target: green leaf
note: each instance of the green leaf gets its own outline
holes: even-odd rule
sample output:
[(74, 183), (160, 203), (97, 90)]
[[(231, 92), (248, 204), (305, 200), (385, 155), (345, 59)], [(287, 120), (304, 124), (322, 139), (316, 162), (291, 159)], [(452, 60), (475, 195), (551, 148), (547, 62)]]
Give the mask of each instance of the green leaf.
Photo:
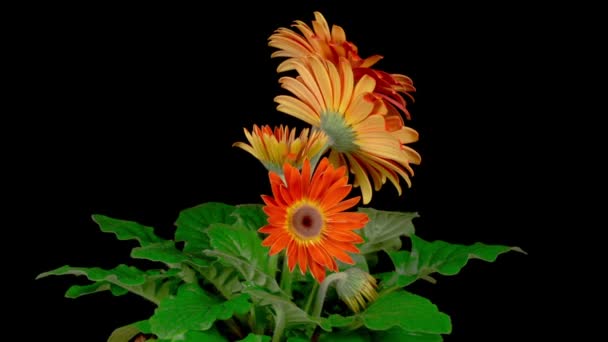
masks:
[(164, 240), (154, 234), (153, 228), (142, 225), (136, 222), (116, 219), (101, 215), (93, 215), (92, 217), (93, 221), (97, 223), (102, 231), (108, 233), (114, 233), (119, 240), (128, 240), (135, 239), (143, 246), (164, 241)]
[(337, 314), (333, 314), (326, 318), (321, 318), (320, 322), (320, 326), (326, 331), (330, 331), (334, 328), (339, 328), (350, 327), (358, 325), (361, 321), (361, 315), (349, 316), (344, 316)]
[(384, 341), (389, 342), (393, 341), (414, 342), (439, 342), (443, 341), (442, 336), (437, 334), (429, 334), (417, 333), (409, 332), (400, 328), (396, 327), (385, 331), (378, 331), (374, 332), (373, 337), (373, 341)]
[(364, 255), (360, 254), (349, 254), (353, 260), (355, 264), (350, 265), (337, 260), (339, 267), (340, 270), (343, 271), (349, 268), (354, 267), (360, 268), (362, 270), (369, 273), (369, 268), (366, 257)]
[(209, 229), (208, 233), (210, 240), (212, 250), (206, 250), (204, 255), (218, 257), (221, 263), (234, 267), (242, 276), (245, 280), (266, 288), (273, 292), (280, 292), (280, 288), (275, 279), (274, 274), (271, 274), (268, 259), (268, 248), (261, 246), (261, 240), (257, 233), (241, 226), (236, 225), (232, 226), (221, 224), (214, 224)]
[(108, 342), (128, 342), (134, 337), (140, 333), (140, 331), (135, 324), (131, 324), (115, 329), (111, 334), (107, 341)]
[[(122, 264), (111, 270), (106, 270), (96, 267), (92, 268), (72, 267), (67, 265), (54, 270), (42, 273), (35, 278), (38, 279), (52, 275), (70, 275), (85, 276), (90, 280), (97, 283), (83, 286), (71, 286), (66, 293), (66, 297), (71, 298), (110, 289), (115, 296), (124, 294), (126, 290), (140, 296), (157, 304), (163, 298), (168, 294), (166, 286), (171, 284), (171, 279), (167, 282), (162, 282), (166, 279), (175, 276), (180, 270), (164, 272), (165, 271), (153, 270), (144, 272), (132, 266), (127, 266)], [(108, 288), (106, 284), (111, 284)]]
[(399, 327), (407, 331), (412, 332), (434, 334), (449, 334), (451, 331), (451, 322), (449, 316), (439, 311), (437, 307), (425, 298), (402, 290), (398, 290), (381, 296), (366, 309), (361, 315), (365, 326), (372, 330), (387, 330), (394, 327)]
[(411, 256), (411, 252), (407, 251), (399, 251), (395, 252), (387, 252), (396, 268), (394, 272), (389, 272), (377, 275), (380, 280), (380, 286), (383, 288), (404, 287), (414, 282), (418, 279), (418, 275), (416, 274), (415, 263), (410, 263)]
[(128, 286), (140, 285), (144, 283), (146, 278), (144, 272), (132, 266), (127, 266), (122, 264), (111, 270), (106, 270), (96, 267), (91, 268), (73, 267), (66, 265), (51, 271), (42, 273), (35, 278), (38, 279), (52, 275), (85, 275), (89, 280), (96, 281), (107, 281), (114, 284)]
[(106, 281), (100, 281), (85, 285), (73, 285), (69, 288), (65, 294), (65, 297), (74, 299), (82, 296), (95, 293), (109, 290), (115, 296), (120, 296), (128, 293), (128, 290), (124, 288), (110, 283)]
[(378, 210), (371, 208), (359, 208), (359, 211), (366, 213), (369, 217), (369, 221), (365, 227), (358, 231), (366, 241), (359, 247), (361, 254), (366, 254), (384, 250), (389, 251), (394, 250), (398, 250), (401, 246), (400, 236), (409, 236), (413, 234), (415, 230), (412, 220), (420, 216), (415, 212), (408, 212), (386, 211)]
[(195, 269), (221, 293), (225, 298), (230, 299), (233, 295), (241, 290), (242, 286), (239, 277), (239, 272), (234, 267), (223, 265), (219, 262), (215, 262), (206, 266), (195, 266)]
[(137, 327), (140, 331), (142, 333), (147, 334), (151, 334), (152, 332), (149, 320), (142, 320), (132, 324)]
[(168, 339), (164, 339), (152, 340), (159, 342), (228, 342), (228, 340), (223, 336), (213, 327), (206, 331), (188, 331), (187, 333)]
[(364, 342), (371, 341), (370, 335), (367, 331), (363, 331), (359, 330), (360, 331), (348, 331), (330, 332), (326, 332), (322, 333), (319, 339), (320, 342), (330, 342), (334, 341), (339, 342)]
[(172, 267), (181, 263), (189, 259), (186, 255), (175, 247), (175, 243), (172, 241), (163, 241), (165, 242), (156, 243), (140, 247), (133, 248), (131, 252), (131, 257), (138, 259), (147, 259), (153, 261), (162, 262)]
[(264, 205), (256, 204), (245, 204), (241, 205), (237, 205), (231, 215), (236, 218), (236, 225), (242, 226), (250, 230), (257, 232), (257, 230), (267, 224), (267, 216), (262, 209)]
[(177, 227), (175, 234), (175, 241), (184, 241), (185, 245), (183, 251), (187, 253), (192, 253), (196, 255), (202, 254), (202, 250), (209, 249), (209, 241), (206, 232), (210, 224), (218, 223), (233, 224), (237, 219), (231, 215), (234, 210), (234, 206), (229, 205), (217, 202), (209, 202), (181, 211), (175, 223)]
[[(443, 275), (455, 275), (465, 266), (470, 259), (480, 259), (489, 262), (495, 261), (498, 255), (511, 251), (526, 253), (518, 247), (513, 247), (498, 245), (486, 245), (482, 243), (476, 243), (472, 245), (466, 245), (452, 244), (442, 241), (428, 242), (416, 236), (412, 235), (412, 252), (405, 251), (391, 252), (388, 253), (395, 266), (395, 270), (397, 277), (392, 280), (398, 279), (395, 286), (404, 286), (418, 279), (422, 278), (434, 282), (435, 280), (428, 275), (436, 272)], [(387, 285), (394, 285), (389, 281)]]
[(228, 340), (223, 336), (214, 328), (204, 331), (189, 331), (183, 335), (177, 336), (173, 338), (169, 339), (160, 339), (156, 342), (228, 342)]
[(251, 306), (248, 295), (243, 294), (235, 297), (227, 301), (223, 302), (206, 294), (200, 287), (192, 284), (185, 284), (180, 287), (176, 296), (172, 297), (168, 297), (161, 301), (159, 307), (155, 310), (154, 314), (150, 319), (150, 325), (153, 333), (162, 339), (167, 339), (176, 338), (183, 335), (191, 330), (202, 331), (210, 329), (215, 321), (219, 319), (224, 320), (230, 318), (235, 313), (243, 314), (247, 312)]
[(289, 300), (277, 295), (269, 293), (258, 288), (244, 288), (243, 293), (250, 294), (255, 304), (259, 306), (265, 306), (269, 305), (273, 307), (275, 316), (280, 314), (285, 320), (285, 324), (286, 328), (291, 326), (313, 324), (317, 324), (317, 321), (313, 320), (308, 314)]
[(111, 288), (111, 283), (103, 281), (85, 285), (73, 285), (66, 291), (65, 297), (70, 298), (77, 298), (81, 296), (104, 291), (109, 291)]
[(249, 333), (245, 338), (237, 341), (238, 342), (270, 342), (271, 338), (270, 336), (253, 334), (254, 333)]
[(229, 342), (226, 338), (220, 334), (218, 330), (214, 328), (204, 331), (190, 331), (185, 335), (185, 339), (181, 340), (182, 339), (176, 339), (172, 341), (181, 342)]

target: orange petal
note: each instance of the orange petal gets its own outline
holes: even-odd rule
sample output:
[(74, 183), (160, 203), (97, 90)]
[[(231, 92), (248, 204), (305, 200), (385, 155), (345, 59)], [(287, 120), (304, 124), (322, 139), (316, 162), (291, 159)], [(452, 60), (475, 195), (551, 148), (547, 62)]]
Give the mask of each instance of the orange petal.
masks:
[(290, 272), (293, 272), (295, 266), (298, 259), (298, 253), (299, 251), (297, 245), (294, 240), (291, 240), (289, 244), (288, 245), (286, 252), (286, 256), (288, 259), (288, 267)]
[(297, 246), (298, 250), (298, 264), (302, 275), (304, 275), (307, 269), (308, 252), (306, 246), (302, 244), (298, 244)]
[(321, 199), (320, 204), (322, 208), (330, 208), (335, 206), (341, 201), (351, 192), (352, 186), (350, 185), (343, 186), (338, 183), (335, 183), (326, 190), (325, 196)]
[(313, 243), (308, 246), (308, 250), (314, 261), (332, 270), (337, 270), (337, 266), (335, 262), (329, 253), (325, 250), (321, 244), (317, 244)]
[(313, 277), (320, 283), (325, 279), (326, 272), (323, 266), (315, 262), (314, 262), (311, 257), (308, 261), (309, 261), (310, 270)]
[(336, 258), (344, 263), (349, 264), (353, 264), (355, 263), (351, 256), (350, 256), (342, 250), (338, 248), (337, 248), (331, 244), (327, 244), (326, 247), (329, 253), (330, 253)]
[(284, 233), (280, 232), (276, 232), (275, 234), (272, 234), (267, 237), (262, 242), (262, 246), (269, 247), (273, 245)]
[(271, 256), (276, 254), (285, 248), (292, 239), (290, 235), (287, 233), (282, 233), (272, 245), (270, 249), (269, 254)]
[[(361, 243), (365, 241), (361, 236), (356, 233), (352, 232), (352, 230), (333, 230), (325, 234), (329, 240), (333, 240), (330, 242), (336, 241), (350, 243)], [(329, 242), (328, 245), (332, 245)]]
[(326, 214), (332, 214), (342, 212), (351, 208), (355, 206), (360, 200), (360, 196), (356, 196), (356, 197), (351, 198), (341, 202), (331, 207), (327, 208), (326, 209)]
[(304, 195), (308, 195), (310, 187), (311, 167), (310, 162), (307, 158), (303, 164), (301, 178), (302, 194)]

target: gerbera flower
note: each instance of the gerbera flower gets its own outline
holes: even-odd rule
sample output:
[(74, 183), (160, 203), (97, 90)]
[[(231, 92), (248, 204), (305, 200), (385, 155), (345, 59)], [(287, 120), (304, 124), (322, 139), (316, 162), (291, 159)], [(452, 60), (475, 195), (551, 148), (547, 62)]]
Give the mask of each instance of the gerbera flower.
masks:
[(354, 186), (360, 186), (364, 204), (369, 203), (372, 197), (372, 187), (369, 178), (373, 180), (374, 190), (379, 190), (388, 178), (401, 195), (399, 175), (411, 186), (408, 173), (414, 175), (409, 163), (420, 164), (420, 155), (405, 144), (417, 141), (418, 135), (416, 131), (405, 126), (395, 129), (387, 117), (387, 108), (382, 100), (373, 92), (376, 82), (371, 76), (363, 75), (357, 82), (349, 61), (344, 58), (340, 59), (337, 65), (318, 56), (310, 56), (305, 58), (293, 59), (289, 61), (300, 75), (296, 78), (282, 76), (280, 84), (296, 96), (279, 95), (275, 98), (278, 110), (293, 116), (321, 129), (328, 136), (331, 150), (330, 159), (335, 166), (348, 164), (354, 176)]
[(269, 175), (273, 196), (261, 195), (265, 205), (263, 209), (268, 216), (268, 224), (258, 230), (262, 233), (269, 234), (261, 244), (270, 248), (269, 255), (274, 255), (285, 249), (289, 270), (293, 271), (297, 263), (302, 274), (309, 269), (314, 278), (320, 283), (325, 279), (325, 268), (338, 272), (336, 259), (348, 264), (354, 264), (353, 259), (345, 252), (358, 253), (358, 249), (354, 244), (363, 242), (362, 237), (353, 231), (362, 228), (368, 221), (367, 214), (356, 212), (344, 212), (359, 202), (360, 196), (344, 200), (352, 188), (347, 182), (346, 167), (333, 168), (327, 158), (323, 158), (319, 163), (311, 178), (311, 166), (308, 160), (304, 161), (301, 174), (296, 168), (287, 163), (284, 166), (284, 182), (279, 175), (271, 171)]
[(359, 56), (357, 46), (346, 39), (346, 34), (342, 27), (335, 25), (330, 28), (323, 15), (319, 12), (314, 12), (315, 20), (312, 21), (312, 28), (302, 21), (296, 20), (292, 26), (299, 30), (300, 34), (288, 28), (279, 28), (269, 37), (269, 46), (279, 49), (272, 53), (271, 57), (288, 57), (278, 67), (277, 71), (281, 72), (293, 69), (293, 65), (287, 62), (292, 58), (299, 58), (312, 55), (317, 55), (337, 65), (341, 57), (346, 59), (351, 63), (356, 81), (366, 75), (372, 77), (376, 82), (374, 92), (387, 104), (387, 114), (390, 118), (390, 126), (394, 125), (398, 129), (404, 125), (399, 110), (409, 119), (410, 114), (406, 107), (406, 101), (402, 94), (413, 100), (411, 93), (416, 91), (411, 78), (400, 74), (391, 74), (371, 67), (384, 57), (380, 55), (375, 55), (365, 58)]
[(258, 159), (268, 170), (277, 173), (282, 174), (283, 164), (288, 163), (300, 169), (305, 158), (315, 161), (325, 152), (328, 138), (322, 131), (314, 130), (312, 132), (307, 128), (303, 129), (298, 137), (296, 137), (296, 128), (290, 130), (287, 126), (281, 125), (273, 129), (267, 125), (260, 127), (254, 125), (251, 132), (244, 129), (245, 135), (249, 143), (239, 142), (234, 143), (233, 146), (238, 147), (248, 152)]

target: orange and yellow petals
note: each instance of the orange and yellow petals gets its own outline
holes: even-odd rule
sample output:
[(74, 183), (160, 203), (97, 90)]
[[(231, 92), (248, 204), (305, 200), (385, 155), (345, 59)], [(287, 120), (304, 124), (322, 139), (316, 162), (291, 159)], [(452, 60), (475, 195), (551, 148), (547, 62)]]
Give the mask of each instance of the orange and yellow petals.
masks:
[(403, 126), (398, 130), (396, 130), (391, 132), (395, 137), (399, 139), (401, 144), (413, 143), (414, 142), (418, 141), (419, 135), (417, 131), (409, 127)]
[(324, 151), (326, 147), (328, 138), (322, 131), (315, 131), (311, 132), (308, 128), (302, 130), (300, 134), (296, 136), (296, 129), (290, 129), (286, 126), (282, 125), (273, 129), (267, 125), (259, 127), (255, 124), (250, 134), (246, 129), (244, 131), (249, 143), (237, 142), (232, 145), (241, 148), (260, 160), (269, 171), (280, 171), (286, 162), (295, 166), (300, 167), (304, 159), (309, 159), (313, 158)]
[(275, 32), (269, 39), (269, 46), (279, 49), (272, 53), (271, 57), (299, 57), (314, 53), (312, 46), (302, 36), (291, 30), (286, 28), (278, 28)]
[(420, 154), (411, 148), (407, 146), (402, 146), (402, 150), (409, 162), (413, 164), (419, 165), (421, 162), (421, 158)]
[(308, 123), (313, 126), (319, 126), (320, 121), (320, 117), (318, 113), (309, 105), (291, 96), (280, 95), (275, 97), (274, 101), (278, 103), (277, 110), (292, 116), (301, 120)]
[(363, 167), (359, 161), (354, 156), (350, 154), (346, 154), (346, 156), (352, 172), (353, 172), (355, 177), (354, 182), (354, 186), (359, 186), (361, 191), (363, 202), (363, 204), (367, 204), (371, 201), (372, 195), (372, 188), (366, 173)]
[(361, 65), (360, 63), (357, 67), (362, 69), (367, 68), (369, 68), (378, 62), (382, 59), (383, 59), (383, 56), (379, 55), (373, 55), (362, 60)]
[(290, 77), (281, 77), (279, 80), (280, 85), (285, 89), (289, 91), (295, 95), (299, 99), (304, 103), (308, 105), (314, 112), (318, 113), (322, 112), (323, 108), (319, 100), (306, 85), (294, 78)]

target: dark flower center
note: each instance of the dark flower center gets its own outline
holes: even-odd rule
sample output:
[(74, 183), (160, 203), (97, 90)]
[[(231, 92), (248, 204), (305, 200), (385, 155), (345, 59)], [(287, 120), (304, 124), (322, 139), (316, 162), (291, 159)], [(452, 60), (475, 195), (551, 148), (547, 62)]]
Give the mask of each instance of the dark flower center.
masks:
[(321, 215), (318, 210), (314, 207), (308, 205), (304, 205), (296, 209), (296, 210), (292, 217), (292, 225), (295, 231), (300, 237), (305, 238), (310, 238), (317, 237), (319, 234), (323, 225), (323, 220)]

